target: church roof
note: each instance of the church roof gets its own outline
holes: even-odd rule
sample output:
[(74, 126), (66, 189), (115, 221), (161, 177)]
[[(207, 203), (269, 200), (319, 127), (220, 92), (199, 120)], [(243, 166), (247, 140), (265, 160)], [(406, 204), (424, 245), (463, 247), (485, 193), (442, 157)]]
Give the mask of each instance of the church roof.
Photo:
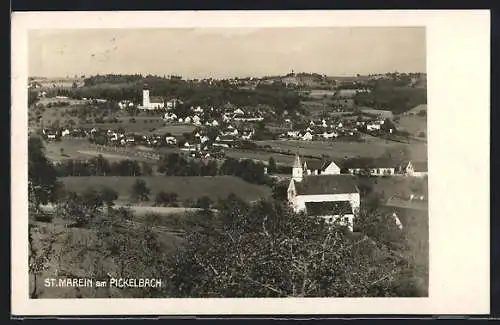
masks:
[(351, 205), (349, 201), (325, 201), (323, 202), (307, 202), (305, 203), (307, 215), (312, 216), (319, 216), (340, 215), (345, 215), (353, 213)]
[(350, 175), (313, 175), (311, 176), (305, 176), (301, 182), (295, 182), (296, 189), (298, 195), (310, 195), (333, 194), (358, 193), (358, 189), (355, 181), (355, 177)]

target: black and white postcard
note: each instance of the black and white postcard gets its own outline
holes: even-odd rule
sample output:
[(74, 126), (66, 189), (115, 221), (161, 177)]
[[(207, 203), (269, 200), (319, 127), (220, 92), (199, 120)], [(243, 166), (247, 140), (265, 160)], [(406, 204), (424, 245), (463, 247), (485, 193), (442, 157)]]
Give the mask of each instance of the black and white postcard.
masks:
[(264, 12), (221, 12), (80, 12), (14, 13), (12, 21), (13, 98), (12, 115), (12, 288), (13, 312), (20, 315), (275, 314), (469, 314), (489, 311), (489, 13), (485, 11), (440, 12), (384, 11)]

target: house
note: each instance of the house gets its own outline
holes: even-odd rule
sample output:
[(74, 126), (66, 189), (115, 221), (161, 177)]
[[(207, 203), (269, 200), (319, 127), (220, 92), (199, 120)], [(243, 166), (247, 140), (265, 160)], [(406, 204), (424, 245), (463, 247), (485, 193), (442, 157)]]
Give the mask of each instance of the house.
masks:
[(165, 142), (168, 144), (174, 145), (177, 144), (177, 139), (175, 137), (171, 136), (167, 136), (166, 138), (165, 136)]
[(195, 145), (191, 145), (187, 142), (185, 142), (183, 146), (180, 150), (185, 151), (196, 151), (196, 147)]
[(381, 125), (378, 123), (370, 123), (366, 125), (367, 132), (368, 131), (380, 130), (381, 129)]
[(343, 163), (343, 168), (346, 169), (349, 174), (363, 174), (373, 176), (388, 176), (395, 175), (400, 173), (400, 169), (401, 163), (390, 159), (383, 159), (361, 158), (355, 158), (357, 159), (348, 160)]
[(234, 136), (238, 135), (239, 131), (235, 128), (233, 126), (229, 125), (230, 126), (226, 126), (228, 127), (223, 131), (222, 132), (223, 135), (230, 135)]
[(341, 173), (341, 169), (335, 162), (331, 161), (309, 160), (305, 160), (303, 167), (305, 175), (338, 175)]
[(428, 174), (427, 167), (427, 162), (415, 162), (410, 161), (403, 163), (401, 167), (401, 173), (407, 176), (419, 177), (423, 177), (427, 175)]
[(239, 108), (238, 107), (235, 111), (234, 109), (233, 115), (238, 116), (243, 116), (245, 114), (243, 110)]
[(132, 107), (134, 105), (131, 101), (127, 100), (123, 100), (119, 102), (118, 105), (120, 109), (124, 109), (128, 107)]
[[(182, 104), (182, 101), (179, 100), (174, 98), (175, 99), (173, 99), (166, 101), (166, 108), (169, 110), (174, 109), (179, 105), (177, 104)], [(164, 106), (160, 107), (163, 108), (163, 107)]]
[(325, 139), (332, 139), (337, 137), (339, 135), (335, 132), (330, 132), (324, 131), (322, 135), (321, 136)]
[(198, 115), (194, 115), (196, 116), (193, 116), (192, 120), (194, 124), (199, 125), (201, 125), (201, 120), (199, 116)]
[(354, 223), (354, 218), (358, 214), (360, 205), (360, 197), (358, 188), (353, 177), (349, 175), (304, 175), (304, 166), (301, 162), (300, 158), (297, 154), (292, 169), (292, 177), (289, 184), (287, 192), (288, 201), (295, 212), (305, 212), (308, 216), (315, 217), (319, 217), (330, 223), (337, 221), (346, 226), (352, 231)]
[(205, 111), (199, 106), (198, 106), (192, 110), (196, 113), (202, 113)]
[(305, 141), (311, 141), (313, 138), (312, 134), (309, 132), (307, 132), (301, 136), (301, 139)]
[(246, 140), (250, 140), (254, 134), (254, 130), (244, 130), (242, 135), (241, 138), (241, 139)]

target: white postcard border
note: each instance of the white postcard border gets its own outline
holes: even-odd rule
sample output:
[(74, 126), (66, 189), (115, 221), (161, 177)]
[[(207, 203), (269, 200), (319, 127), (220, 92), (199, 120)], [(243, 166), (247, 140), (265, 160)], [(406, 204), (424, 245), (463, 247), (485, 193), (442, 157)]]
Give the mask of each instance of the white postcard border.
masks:
[[(327, 11), (181, 12), (74, 12), (14, 13), (12, 17), (12, 131), (11, 136), (12, 190), (12, 261), (12, 314), (17, 315), (146, 315), (273, 314), (481, 314), (489, 312), (489, 217), (489, 126), (490, 88), (490, 18), (487, 10), (465, 11), (395, 11)], [(428, 89), (428, 144), (430, 207), (430, 281), (428, 298), (330, 298), (174, 299), (29, 299), (28, 289), (27, 146), (27, 29), (212, 27), (323, 27), (328, 26), (426, 26)]]

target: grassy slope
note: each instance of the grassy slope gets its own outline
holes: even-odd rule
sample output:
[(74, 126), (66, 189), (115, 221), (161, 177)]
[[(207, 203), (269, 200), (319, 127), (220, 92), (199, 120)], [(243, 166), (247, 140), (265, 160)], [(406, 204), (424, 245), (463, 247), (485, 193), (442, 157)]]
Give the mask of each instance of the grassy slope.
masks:
[[(54, 254), (50, 260), (48, 269), (38, 276), (38, 289), (41, 290), (39, 298), (75, 298), (79, 296), (91, 298), (103, 298), (107, 297), (108, 289), (82, 288), (45, 288), (43, 282), (45, 278), (86, 278), (95, 279), (93, 275), (94, 261), (103, 259), (99, 252), (84, 249), (89, 245), (97, 240), (96, 229), (65, 228), (66, 220), (54, 219), (52, 223), (34, 222), (36, 228), (34, 234), (35, 247), (38, 249), (45, 246), (45, 244), (50, 237), (56, 237), (57, 241), (54, 245)], [(158, 237), (163, 251), (170, 252), (174, 251), (182, 243), (182, 239), (169, 230), (176, 230), (163, 227), (152, 227)], [(117, 269), (117, 265), (109, 258), (104, 261), (104, 269), (108, 272), (112, 273)], [(126, 293), (122, 290), (112, 288), (111, 293), (112, 297), (121, 297)], [(30, 291), (31, 293), (33, 277), (30, 275)], [(165, 276), (159, 276), (161, 279)]]
[(179, 196), (180, 201), (188, 199), (196, 199), (207, 194), (213, 200), (220, 198), (226, 198), (231, 192), (242, 198), (251, 201), (270, 196), (271, 191), (268, 187), (251, 184), (244, 181), (236, 177), (228, 176), (202, 177), (172, 177), (160, 176), (138, 177), (106, 177), (92, 176), (90, 177), (65, 177), (61, 179), (68, 190), (79, 192), (83, 191), (90, 187), (97, 190), (106, 186), (112, 188), (118, 192), (120, 201), (130, 201), (130, 190), (134, 182), (138, 179), (143, 179), (151, 190), (150, 197), (153, 201), (155, 196), (159, 191), (172, 192), (176, 192)]
[(324, 141), (315, 141), (309, 142), (297, 140), (281, 140), (259, 141), (259, 145), (270, 145), (275, 148), (289, 150), (293, 153), (299, 152), (299, 154), (304, 155), (320, 156), (326, 154), (337, 159), (342, 159), (346, 156), (365, 156), (377, 157), (383, 154), (387, 149), (396, 148), (404, 146), (410, 150), (413, 159), (417, 161), (422, 161), (422, 158), (427, 156), (427, 145), (424, 143), (417, 143), (405, 144), (389, 141), (374, 137), (370, 137), (364, 142), (348, 142), (332, 141), (328, 142)]

